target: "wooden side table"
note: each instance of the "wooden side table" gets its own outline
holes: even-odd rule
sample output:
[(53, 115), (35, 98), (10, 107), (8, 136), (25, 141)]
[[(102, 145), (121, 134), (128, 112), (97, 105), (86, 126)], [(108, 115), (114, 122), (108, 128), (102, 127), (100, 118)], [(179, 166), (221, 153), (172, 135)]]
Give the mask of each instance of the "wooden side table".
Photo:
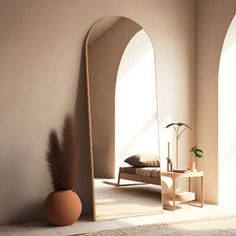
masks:
[[(173, 183), (173, 188), (172, 193), (164, 194), (163, 193), (164, 200), (169, 200), (173, 201), (173, 204), (171, 210), (175, 210), (176, 208), (176, 201), (185, 201), (190, 203), (188, 204), (199, 207), (203, 207), (204, 203), (204, 172), (202, 171), (191, 172), (181, 173), (173, 172), (161, 171), (161, 176), (163, 176), (171, 178)], [(198, 178), (198, 176), (201, 180), (200, 185), (201, 183), (200, 201), (200, 205), (194, 204), (193, 205), (192, 201), (195, 200), (195, 194), (191, 192), (191, 179), (194, 178)], [(188, 190), (190, 192), (180, 192), (176, 193), (176, 179), (178, 178), (187, 178), (189, 179)]]

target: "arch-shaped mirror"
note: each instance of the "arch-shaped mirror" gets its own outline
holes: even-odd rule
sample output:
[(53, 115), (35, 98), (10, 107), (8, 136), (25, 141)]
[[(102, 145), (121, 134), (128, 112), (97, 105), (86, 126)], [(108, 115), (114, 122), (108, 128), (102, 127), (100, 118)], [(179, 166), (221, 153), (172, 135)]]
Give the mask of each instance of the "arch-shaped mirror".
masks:
[(219, 96), (218, 104), (219, 140), (219, 155), (218, 170), (219, 176), (218, 180), (219, 182), (218, 193), (219, 205), (226, 207), (230, 207), (230, 209), (236, 209), (236, 205), (235, 200), (236, 196), (236, 192), (232, 190), (232, 185), (227, 183), (231, 183), (232, 179), (236, 179), (236, 172), (234, 171), (234, 167), (236, 163), (234, 149), (234, 145), (236, 142), (235, 136), (236, 126), (235, 122), (236, 114), (232, 108), (234, 106), (234, 102), (236, 98), (235, 90), (236, 86), (235, 82), (236, 72), (235, 64), (236, 56), (236, 15), (235, 15), (228, 29), (227, 33), (225, 37), (224, 42), (222, 49), (219, 68), (218, 88)]
[(86, 42), (86, 64), (89, 122), (90, 135), (91, 167), (94, 180), (93, 185), (94, 213), (94, 219), (108, 219), (160, 213), (162, 210), (159, 149), (157, 99), (154, 48), (146, 32), (139, 24), (125, 17), (106, 17), (96, 23), (89, 32)]

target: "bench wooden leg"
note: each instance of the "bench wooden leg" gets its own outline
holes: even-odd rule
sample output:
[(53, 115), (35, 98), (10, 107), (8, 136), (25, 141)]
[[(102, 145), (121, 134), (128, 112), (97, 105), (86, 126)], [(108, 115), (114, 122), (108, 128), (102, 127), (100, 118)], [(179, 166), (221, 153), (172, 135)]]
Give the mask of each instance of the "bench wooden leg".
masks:
[(118, 179), (117, 185), (120, 185), (120, 172), (121, 168), (119, 168)]

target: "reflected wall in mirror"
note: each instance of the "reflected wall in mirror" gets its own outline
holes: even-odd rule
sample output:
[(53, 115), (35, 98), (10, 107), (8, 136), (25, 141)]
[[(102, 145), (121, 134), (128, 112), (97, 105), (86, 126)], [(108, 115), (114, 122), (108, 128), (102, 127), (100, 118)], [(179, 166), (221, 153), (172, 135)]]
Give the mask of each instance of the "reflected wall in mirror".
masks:
[[(162, 209), (159, 152), (158, 118), (157, 113), (157, 100), (155, 66), (155, 60), (153, 46), (147, 34), (139, 24), (125, 17), (107, 17), (96, 23), (89, 32), (86, 42), (86, 63), (89, 121), (90, 135), (90, 145), (92, 169), (94, 180), (94, 219), (108, 219), (160, 213)], [(129, 164), (125, 162), (129, 157)]]

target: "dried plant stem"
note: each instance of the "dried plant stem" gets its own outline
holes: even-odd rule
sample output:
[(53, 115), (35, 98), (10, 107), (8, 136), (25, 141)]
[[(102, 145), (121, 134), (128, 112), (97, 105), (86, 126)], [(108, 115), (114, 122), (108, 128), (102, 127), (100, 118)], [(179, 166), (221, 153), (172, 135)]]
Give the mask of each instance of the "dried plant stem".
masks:
[(53, 186), (55, 191), (69, 190), (73, 188), (75, 175), (75, 170), (77, 162), (77, 145), (75, 131), (75, 126), (73, 117), (71, 115), (67, 115), (65, 119), (62, 134), (62, 140), (60, 144), (56, 130), (50, 130), (49, 136), (47, 158), (48, 165), (51, 176)]

